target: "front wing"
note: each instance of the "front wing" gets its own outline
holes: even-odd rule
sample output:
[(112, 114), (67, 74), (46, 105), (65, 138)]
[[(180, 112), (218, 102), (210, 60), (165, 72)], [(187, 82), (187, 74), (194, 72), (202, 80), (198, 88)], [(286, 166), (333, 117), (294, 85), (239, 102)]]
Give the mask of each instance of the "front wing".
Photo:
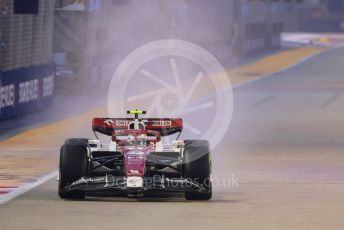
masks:
[(158, 176), (156, 177), (147, 177), (143, 178), (142, 186), (133, 188), (127, 186), (127, 178), (123, 177), (117, 177), (110, 175), (95, 177), (83, 177), (68, 185), (63, 189), (66, 191), (71, 191), (75, 190), (91, 192), (109, 192), (132, 193), (142, 194), (156, 192), (201, 192), (207, 192), (207, 189), (201, 184), (196, 181), (192, 181), (187, 179), (181, 178), (166, 178)]

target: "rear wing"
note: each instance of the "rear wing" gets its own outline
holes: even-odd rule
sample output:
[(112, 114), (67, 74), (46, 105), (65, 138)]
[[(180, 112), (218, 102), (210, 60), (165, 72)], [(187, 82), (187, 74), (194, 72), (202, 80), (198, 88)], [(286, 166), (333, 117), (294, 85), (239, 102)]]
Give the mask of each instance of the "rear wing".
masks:
[[(142, 121), (144, 124), (144, 129), (149, 130), (153, 130), (159, 132), (161, 136), (166, 136), (174, 134), (180, 132), (182, 132), (183, 128), (183, 120), (179, 118), (143, 118)], [(134, 122), (134, 118), (94, 118), (92, 122), (92, 128), (94, 132), (98, 132), (107, 135), (111, 136), (114, 131), (119, 130), (123, 130), (128, 129), (130, 123)]]

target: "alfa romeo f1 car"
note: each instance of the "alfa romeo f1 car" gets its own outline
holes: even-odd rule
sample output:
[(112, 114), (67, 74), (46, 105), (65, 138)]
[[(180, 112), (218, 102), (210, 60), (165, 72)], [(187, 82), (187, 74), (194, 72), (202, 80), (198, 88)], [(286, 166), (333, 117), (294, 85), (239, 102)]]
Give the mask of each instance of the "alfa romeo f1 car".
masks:
[[(153, 193), (184, 193), (187, 200), (210, 200), (212, 195), (211, 176), (211, 163), (209, 145), (208, 140), (176, 140), (164, 145), (161, 138), (175, 134), (181, 133), (183, 128), (183, 121), (179, 118), (140, 118), (139, 115), (145, 114), (145, 111), (133, 110), (127, 112), (135, 118), (94, 118), (91, 125), (97, 139), (77, 138), (67, 139), (61, 148), (60, 153), (58, 195), (64, 199), (83, 199), (86, 195), (109, 194), (114, 196), (121, 194), (130, 197), (141, 197)], [(98, 137), (99, 133), (112, 137), (107, 145), (101, 143)]]

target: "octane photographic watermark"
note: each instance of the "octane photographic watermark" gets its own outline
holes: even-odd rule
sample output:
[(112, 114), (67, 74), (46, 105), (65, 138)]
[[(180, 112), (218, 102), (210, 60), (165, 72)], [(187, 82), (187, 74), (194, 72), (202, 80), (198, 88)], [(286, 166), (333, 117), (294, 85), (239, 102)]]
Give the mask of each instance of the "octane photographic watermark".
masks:
[[(183, 178), (179, 177), (175, 178), (167, 178), (163, 176), (157, 175), (152, 177), (144, 178), (144, 185), (150, 187), (155, 187), (159, 186), (163, 188), (167, 188), (171, 189), (178, 188), (197, 188), (200, 186), (204, 188), (208, 188), (212, 186), (214, 188), (233, 188), (231, 189), (239, 188), (239, 177), (233, 174), (229, 176), (225, 177), (215, 177), (211, 176), (211, 177), (207, 179), (195, 178)], [(104, 178), (100, 178), (96, 179), (92, 178), (79, 180), (77, 183), (90, 183), (90, 182), (94, 183), (105, 182), (104, 187), (117, 187), (115, 186), (123, 183), (123, 178), (114, 176), (110, 174)]]
[[(213, 55), (202, 47), (186, 41), (173, 39), (165, 39), (152, 42), (139, 47), (127, 56), (118, 67), (111, 81), (108, 92), (108, 117), (122, 117), (127, 115), (122, 112), (131, 109), (142, 109), (147, 111), (146, 117), (169, 118), (181, 117), (184, 122), (184, 129), (181, 139), (203, 139), (209, 141), (211, 148), (215, 148), (223, 138), (230, 124), (233, 111), (233, 95), (229, 78), (225, 69)], [(173, 140), (174, 137), (166, 137), (165, 141)]]

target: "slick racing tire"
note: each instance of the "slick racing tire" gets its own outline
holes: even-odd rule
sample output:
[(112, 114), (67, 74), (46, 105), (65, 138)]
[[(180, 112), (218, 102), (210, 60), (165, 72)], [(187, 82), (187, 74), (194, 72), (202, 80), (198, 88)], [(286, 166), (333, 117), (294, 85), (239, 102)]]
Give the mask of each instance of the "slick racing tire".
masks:
[(209, 142), (205, 140), (190, 140), (185, 142), (185, 146), (183, 155), (182, 174), (184, 178), (193, 180), (198, 183), (207, 190), (204, 192), (186, 192), (184, 197), (188, 200), (207, 200), (211, 199), (212, 195), (211, 174), (211, 160), (210, 155)]
[(65, 144), (71, 145), (75, 145), (88, 146), (88, 140), (90, 139), (86, 138), (70, 138), (66, 140), (65, 139)]
[(83, 199), (85, 196), (85, 192), (81, 191), (74, 190), (70, 191), (64, 191), (65, 186), (79, 179), (79, 178), (87, 176), (88, 167), (87, 152), (87, 147), (82, 145), (65, 144), (61, 147), (60, 154), (59, 174), (58, 195), (63, 199)]

